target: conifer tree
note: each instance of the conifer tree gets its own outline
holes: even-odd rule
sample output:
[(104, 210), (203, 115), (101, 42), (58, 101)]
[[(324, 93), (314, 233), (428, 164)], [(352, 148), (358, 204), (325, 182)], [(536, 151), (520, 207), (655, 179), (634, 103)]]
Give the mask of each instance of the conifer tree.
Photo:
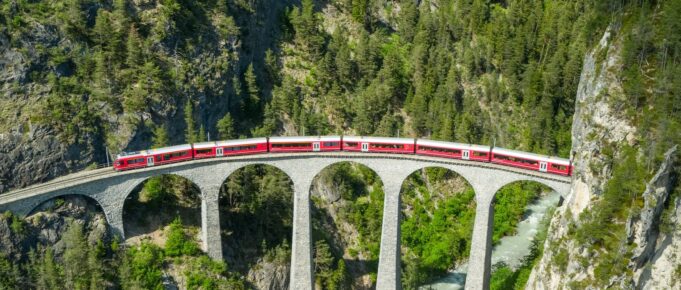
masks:
[(141, 65), (143, 63), (142, 44), (140, 37), (134, 25), (130, 29), (128, 34), (127, 47), (127, 56), (126, 63), (129, 68), (134, 68)]
[(207, 139), (207, 137), (205, 129), (203, 124), (200, 126), (198, 140), (200, 142), (205, 142)]
[(193, 105), (191, 99), (192, 98), (188, 98), (184, 108), (185, 120), (186, 127), (185, 136), (185, 142), (190, 143), (195, 143), (197, 140), (195, 125), (193, 114)]
[(153, 148), (159, 148), (163, 147), (168, 146), (169, 143), (167, 131), (165, 126), (164, 125), (160, 125), (155, 128), (153, 132), (153, 139), (152, 137), (153, 144)]
[(224, 117), (219, 120), (216, 126), (219, 133), (219, 138), (224, 139), (222, 140), (230, 139), (234, 139), (236, 136), (234, 128), (234, 122), (232, 118), (230, 113), (226, 113)]
[(255, 112), (259, 105), (260, 99), (260, 93), (257, 82), (256, 76), (254, 70), (252, 62), (248, 67), (244, 75), (245, 81), (249, 99), (249, 104), (252, 112)]

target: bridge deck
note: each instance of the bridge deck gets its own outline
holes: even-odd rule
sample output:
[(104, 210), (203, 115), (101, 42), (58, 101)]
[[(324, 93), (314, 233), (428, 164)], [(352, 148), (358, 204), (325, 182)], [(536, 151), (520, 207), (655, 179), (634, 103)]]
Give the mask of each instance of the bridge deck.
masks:
[(63, 176), (47, 182), (11, 191), (0, 195), (0, 204), (5, 204), (40, 195), (49, 192), (102, 179), (148, 171), (154, 171), (160, 168), (165, 169), (183, 166), (189, 164), (199, 164), (203, 163), (210, 164), (225, 162), (243, 161), (250, 161), (254, 162), (281, 159), (337, 158), (343, 161), (353, 161), (353, 158), (398, 159), (420, 161), (437, 164), (452, 164), (497, 170), (516, 173), (569, 184), (571, 181), (571, 177), (500, 165), (498, 164), (418, 155), (350, 152), (306, 152), (304, 153), (273, 153), (214, 158), (200, 159), (177, 163), (119, 172), (114, 171), (111, 167), (83, 171)]

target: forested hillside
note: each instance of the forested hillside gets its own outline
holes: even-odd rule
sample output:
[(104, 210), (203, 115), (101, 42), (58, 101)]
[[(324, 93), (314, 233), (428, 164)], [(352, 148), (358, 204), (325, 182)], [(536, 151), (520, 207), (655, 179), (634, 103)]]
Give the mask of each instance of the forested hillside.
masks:
[[(677, 153), (663, 154), (680, 141), (681, 105), (681, 5), (680, 1), (566, 0), (493, 1), (485, 0), (332, 0), (328, 1), (236, 0), (82, 0), (44, 1), (10, 0), (0, 2), (0, 192), (37, 183), (106, 161), (106, 154), (196, 141), (278, 135), (317, 135), (332, 134), (416, 137), (485, 144), (574, 158), (576, 179), (566, 206), (559, 208), (543, 243), (543, 234), (520, 269), (499, 268), (493, 279), (494, 288), (529, 288), (637, 287), (652, 279), (651, 254), (665, 251), (652, 244), (678, 243), (679, 202)], [(64, 222), (42, 224), (8, 214), (0, 219), (0, 228), (10, 239), (0, 239), (0, 245), (18, 245), (10, 256), (0, 255), (0, 270), (31, 274), (22, 281), (0, 274), (0, 286), (49, 288), (62, 278), (84, 287), (159, 287), (171, 278), (184, 288), (287, 288), (292, 201), (290, 180), (276, 168), (250, 167), (233, 174), (222, 187), (220, 203), (226, 264), (209, 262), (196, 248), (196, 191), (187, 180), (166, 175), (146, 181), (127, 210), (156, 213), (141, 219), (141, 240), (120, 249), (111, 237), (102, 245), (87, 239), (90, 231)], [(317, 288), (327, 289), (369, 289), (375, 285), (383, 192), (382, 183), (367, 167), (344, 163), (325, 170), (315, 181), (313, 192), (314, 256)], [(408, 290), (427, 283), (467, 261), (475, 204), (471, 188), (455, 173), (431, 168), (412, 174), (402, 188), (403, 287)], [(533, 184), (514, 184), (498, 193), (493, 239), (512, 234), (527, 205), (547, 191)], [(65, 246), (54, 253), (45, 250), (46, 241), (35, 238), (41, 230), (58, 232), (48, 242), (65, 239)], [(93, 275), (76, 276), (71, 268), (53, 265), (86, 258)], [(659, 264), (674, 270), (659, 277), (681, 273), (677, 262)], [(63, 203), (42, 212), (61, 211)], [(98, 264), (112, 266), (102, 271)]]

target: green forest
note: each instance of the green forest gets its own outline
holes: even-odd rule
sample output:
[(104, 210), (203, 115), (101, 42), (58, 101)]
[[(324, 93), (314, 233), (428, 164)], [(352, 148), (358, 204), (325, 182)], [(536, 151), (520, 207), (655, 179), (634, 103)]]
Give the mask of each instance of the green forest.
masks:
[[(611, 164), (613, 176), (594, 205), (569, 225), (569, 235), (544, 249), (545, 229), (538, 234), (531, 252), (518, 270), (497, 264), (492, 277), (491, 289), (523, 289), (531, 270), (544, 251), (551, 251), (557, 271), (565, 271), (569, 260), (595, 264), (594, 277), (568, 286), (574, 288), (607, 287), (611, 276), (626, 271), (631, 244), (626, 238), (624, 221), (639, 214), (643, 203), (641, 193), (670, 146), (681, 143), (681, 5), (680, 1), (574, 0), (491, 0), (392, 1), (372, 0), (290, 1), (268, 0), (161, 0), (155, 1), (95, 0), (34, 1), (0, 1), (0, 46), (14, 52), (19, 64), (8, 65), (6, 71), (17, 75), (1, 85), (6, 96), (0, 99), (0, 133), (16, 129), (27, 135), (31, 127), (47, 127), (63, 144), (93, 146), (95, 153), (90, 163), (104, 163), (106, 149), (116, 152), (211, 140), (261, 136), (345, 134), (414, 137), (483, 144), (569, 157), (572, 145), (571, 124), (584, 57), (608, 29), (621, 41), (621, 95), (609, 96), (613, 107), (636, 126), (636, 136), (630, 145), (608, 144), (600, 153)], [(56, 255), (48, 245), (37, 243), (30, 253), (17, 257), (0, 254), (0, 288), (89, 288), (160, 289), (172, 268), (189, 289), (254, 289), (248, 271), (271, 266), (283, 272), (290, 262), (293, 197), (290, 179), (279, 169), (253, 165), (231, 174), (219, 191), (223, 248), (241, 250), (225, 251), (224, 262), (214, 262), (200, 252), (196, 239), (200, 223), (199, 190), (183, 177), (163, 176), (147, 180), (125, 208), (131, 212), (161, 212), (135, 221), (145, 235), (161, 229), (166, 239), (164, 246), (147, 240), (125, 247), (116, 239), (92, 243), (77, 218), (62, 229), (62, 250)], [(312, 197), (315, 283), (321, 289), (344, 289), (375, 285), (380, 239), (384, 192), (375, 172), (357, 164), (341, 163), (323, 171), (317, 180), (338, 192), (338, 200), (325, 199), (325, 192)], [(411, 174), (402, 188), (402, 286), (407, 290), (435, 280), (468, 259), (475, 209), (474, 192), (462, 178), (444, 169), (430, 168)], [(534, 183), (513, 183), (496, 193), (493, 242), (513, 233), (527, 206), (548, 190)], [(26, 239), (29, 222), (7, 212), (0, 219), (18, 240)], [(585, 257), (568, 257), (567, 246), (575, 243), (589, 248)], [(669, 230), (672, 206), (668, 202), (661, 230)], [(596, 52), (598, 64), (609, 58), (607, 49)], [(349, 225), (352, 239), (338, 229)], [(678, 186), (673, 197), (681, 196)]]
[[(154, 6), (140, 6), (128, 1), (71, 0), (57, 3), (21, 1), (6, 2), (0, 5), (0, 23), (5, 23), (10, 46), (45, 61), (53, 70), (34, 70), (26, 81), (48, 88), (48, 97), (16, 115), (1, 115), (0, 119), (49, 126), (67, 143), (85, 142), (97, 138), (113, 151), (150, 147), (153, 135), (166, 134), (171, 144), (204, 140), (209, 133), (214, 139), (285, 134), (291, 135), (340, 133), (366, 135), (429, 137), (437, 139), (500, 145), (535, 152), (569, 156), (570, 126), (583, 55), (606, 25), (602, 8), (616, 5), (594, 1), (513, 1), (498, 3), (487, 1), (440, 1), (438, 10), (409, 1), (332, 1), (328, 4), (305, 0), (299, 6), (281, 2), (271, 7), (281, 15), (263, 20), (269, 5), (266, 1), (198, 1), (162, 0)], [(48, 25), (70, 42), (69, 48), (58, 45), (23, 46), (22, 40), (30, 36), (35, 22)], [(272, 28), (271, 40), (254, 40), (254, 34)], [(15, 94), (29, 93), (18, 81)], [(253, 18), (264, 22), (253, 26)]]

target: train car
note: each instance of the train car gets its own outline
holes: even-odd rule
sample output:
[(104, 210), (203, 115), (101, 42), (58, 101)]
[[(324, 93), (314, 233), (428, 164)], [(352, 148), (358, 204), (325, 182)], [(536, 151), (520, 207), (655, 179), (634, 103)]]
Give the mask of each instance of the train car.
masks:
[(439, 141), (420, 139), (416, 140), (416, 154), (423, 155), (448, 158), (479, 161), (484, 162), (489, 162), (491, 156), (490, 151), (491, 147), (487, 146)]
[(266, 153), (268, 149), (267, 138), (252, 138), (250, 139), (246, 139), (222, 141), (195, 143), (193, 147), (195, 159), (210, 158), (227, 156)]
[(123, 152), (117, 155), (116, 159), (113, 166), (115, 171), (121, 171), (126, 170), (146, 167), (147, 163), (145, 151), (137, 151), (135, 152)]
[(316, 152), (341, 151), (341, 136), (317, 136), (313, 137), (269, 137), (269, 152)]
[(147, 150), (147, 167), (152, 166), (184, 161), (193, 159), (193, 150), (191, 144), (186, 144), (182, 145)]
[(180, 145), (155, 149), (119, 154), (114, 163), (114, 169), (119, 171), (165, 164), (179, 162), (193, 159), (193, 150), (191, 144), (187, 144), (183, 145)]
[(415, 154), (415, 139), (407, 138), (397, 138), (354, 136), (343, 136), (343, 151), (388, 153)]
[(572, 170), (572, 166), (570, 160), (561, 158), (553, 157), (518, 151), (495, 147), (492, 150), (492, 157), (491, 162), (504, 165), (523, 168), (533, 170), (569, 176)]

